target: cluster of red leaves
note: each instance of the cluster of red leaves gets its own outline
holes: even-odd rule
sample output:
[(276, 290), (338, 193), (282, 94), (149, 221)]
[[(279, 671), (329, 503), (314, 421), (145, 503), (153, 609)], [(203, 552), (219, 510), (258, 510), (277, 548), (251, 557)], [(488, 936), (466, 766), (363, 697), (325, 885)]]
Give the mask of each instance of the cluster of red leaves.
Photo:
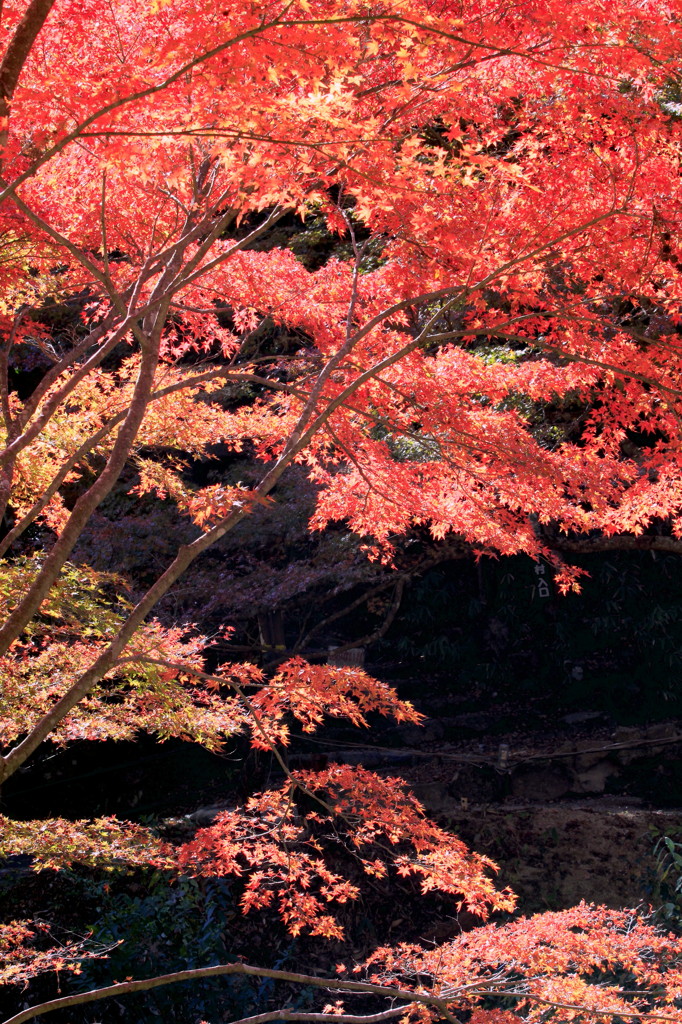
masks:
[(269, 498), (264, 498), (253, 491), (241, 486), (229, 486), (221, 484), (209, 485), (198, 490), (188, 487), (182, 479), (180, 466), (170, 467), (151, 460), (139, 460), (140, 482), (133, 490), (133, 494), (153, 493), (162, 499), (171, 498), (182, 512), (189, 516), (200, 528), (206, 529), (228, 515), (235, 509), (250, 508), (255, 503), (268, 506), (273, 500)]
[[(387, 3), (368, 9), (356, 0), (301, 0), (285, 8), (241, 0), (223, 11), (207, 0), (146, 5), (120, 0), (115, 13), (101, 4), (59, 0), (16, 89), (4, 158), (6, 179), (21, 179), (22, 208), (9, 197), (0, 210), (8, 269), (29, 259), (49, 277), (58, 262), (66, 294), (102, 278), (143, 304), (157, 285), (146, 261), (151, 251), (174, 252), (193, 270), (173, 294), (172, 322), (164, 326), (163, 361), (214, 348), (231, 358), (262, 315), (305, 334), (323, 360), (340, 350), (352, 322), (358, 340), (319, 393), (316, 413), (323, 414), (362, 376), (351, 401), (342, 401), (302, 454), (325, 487), (316, 523), (342, 518), (386, 544), (393, 534), (424, 523), (436, 538), (454, 530), (480, 548), (536, 554), (542, 549), (528, 514), (571, 531), (640, 532), (657, 517), (678, 519), (682, 496), (678, 432), (681, 362), (675, 334), (682, 264), (668, 243), (680, 232), (679, 123), (663, 102), (680, 47), (680, 0), (544, 5), (532, 0), (502, 11), (493, 3)], [(352, 263), (334, 259), (312, 274), (284, 250), (233, 252), (234, 239), (221, 234), (201, 259), (196, 238), (179, 245), (180, 210), (197, 209), (197, 162), (207, 161), (217, 208), (235, 210), (235, 226), (270, 207), (323, 214), (332, 232), (345, 232), (349, 222), (331, 202), (329, 188), (340, 189), (354, 216), (381, 246), (381, 260), (355, 283)], [(127, 404), (135, 377), (135, 356), (112, 375), (95, 368), (17, 455), (14, 506), (28, 513), (68, 460)], [(179, 445), (188, 452), (221, 439), (235, 446), (257, 440), (264, 454), (280, 450), (306, 398), (311, 378), (301, 375), (302, 391), (226, 417), (197, 397), (194, 387), (151, 400), (137, 443)], [(586, 419), (580, 446), (538, 443), (518, 406), (567, 394), (588, 405), (597, 388), (601, 399)], [(398, 357), (420, 326), (419, 304), (383, 316), (395, 303), (442, 288), (463, 298), (430, 332), (436, 340)], [(185, 509), (204, 527), (228, 513), (239, 496), (216, 488), (183, 496)], [(657, 313), (662, 324), (641, 345), (609, 303), (616, 295)], [(519, 366), (490, 365), (463, 346), (486, 340), (525, 347)], [(661, 438), (636, 459), (625, 458), (619, 443), (629, 430)], [(61, 530), (69, 512), (57, 491), (40, 514)], [(34, 408), (12, 410), (27, 424), (64, 386), (61, 378)], [(8, 31), (20, 20), (26, 5), (18, 0), (3, 7)], [(77, 461), (110, 451), (114, 427)], [(222, 325), (215, 302), (232, 310), (235, 333)], [(394, 440), (410, 444), (417, 457), (396, 460)], [(102, 288), (98, 316), (107, 317), (112, 296)], [(8, 311), (27, 298), (9, 289)], [(277, 368), (272, 386), (296, 379)], [(258, 374), (241, 350), (240, 370)], [(125, 253), (125, 259), (106, 260), (105, 248)], [(67, 141), (78, 123), (88, 138)], [(389, 436), (372, 436), (378, 422)]]
[(252, 725), (253, 745), (257, 747), (270, 747), (273, 741), (286, 744), (289, 738), (288, 717), (292, 717), (301, 723), (304, 732), (314, 732), (327, 715), (336, 718), (345, 718), (357, 727), (367, 726), (366, 714), (373, 712), (392, 717), (399, 721), (420, 722), (422, 717), (409, 702), (400, 700), (392, 687), (370, 676), (364, 670), (311, 664), (298, 657), (286, 662), (272, 679), (250, 698), (251, 707), (261, 728)]
[(275, 906), (293, 935), (307, 929), (311, 934), (342, 939), (344, 930), (329, 911), (329, 905), (357, 898), (360, 890), (338, 872), (339, 850), (345, 851), (358, 871), (381, 878), (393, 867), (399, 875), (420, 877), (423, 891), (438, 890), (454, 896), (458, 903), (485, 917), (490, 908), (511, 910), (514, 902), (510, 893), (497, 891), (488, 873), (496, 870), (492, 860), (470, 852), (462, 842), (427, 819), (421, 806), (397, 778), (382, 778), (362, 768), (334, 766), (320, 773), (296, 772), (284, 787), (256, 795), (243, 808), (221, 813), (213, 826), (200, 830), (195, 838), (181, 849), (179, 863), (185, 869), (207, 874), (231, 874), (244, 878), (243, 911)]
[[(472, 1011), (476, 1024), (513, 1024), (518, 1021), (537, 1022), (546, 1020), (549, 1007), (558, 1007), (563, 1020), (592, 1020), (606, 1016), (625, 1017), (653, 1012), (673, 1021), (682, 1019), (678, 1003), (682, 995), (682, 940), (673, 934), (660, 932), (650, 921), (631, 910), (616, 910), (582, 903), (568, 910), (546, 913), (500, 925), (487, 925), (466, 933), (434, 950), (404, 943), (394, 949), (379, 948), (365, 964), (374, 982), (429, 992), (442, 999), (455, 1015)], [(420, 1010), (421, 1019), (438, 1020), (437, 1012)]]
[(43, 922), (12, 921), (0, 926), (0, 984), (10, 984), (25, 983), (38, 974), (48, 971), (79, 973), (84, 960), (100, 957), (103, 951), (99, 949), (87, 948), (86, 940), (61, 942), (51, 935), (49, 925)]

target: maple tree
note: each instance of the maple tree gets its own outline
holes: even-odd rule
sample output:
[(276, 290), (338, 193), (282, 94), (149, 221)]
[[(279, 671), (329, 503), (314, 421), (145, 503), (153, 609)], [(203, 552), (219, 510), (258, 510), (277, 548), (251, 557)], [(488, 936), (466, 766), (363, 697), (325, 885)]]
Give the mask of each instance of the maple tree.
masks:
[[(498, 4), (484, 0), (294, 0), (262, 3), (173, 0), (5, 0), (0, 7), (0, 255), (0, 510), (15, 519), (1, 543), (1, 782), (10, 778), (46, 740), (124, 738), (140, 729), (214, 745), (240, 729), (277, 754), (292, 721), (312, 731), (327, 714), (362, 724), (371, 710), (414, 722), (418, 716), (386, 686), (360, 672), (287, 661), (272, 677), (250, 664), (207, 670), (208, 639), (148, 617), (193, 561), (263, 503), (273, 502), (286, 468), (299, 462), (320, 489), (312, 528), (340, 519), (365, 539), (372, 555), (389, 560), (397, 537), (417, 526), (437, 540), (454, 534), (478, 553), (523, 553), (550, 561), (563, 588), (576, 586), (577, 572), (561, 560), (560, 549), (593, 541), (679, 544), (682, 512), (679, 211), (680, 207), (680, 0)], [(277, 904), (291, 930), (339, 936), (333, 905), (355, 897), (357, 889), (325, 859), (330, 835), (374, 876), (396, 869), (482, 909), (511, 907), (509, 893), (495, 891), (485, 862), (428, 821), (398, 782), (332, 765), (325, 773), (291, 773), (280, 759), (287, 783), (226, 814), (177, 854), (137, 827), (114, 822), (3, 823), (3, 853), (30, 851), (50, 864), (119, 858), (242, 877), (244, 910)], [(482, 1024), (515, 1020), (518, 1011), (486, 1003), (492, 992), (529, 1006), (524, 1017), (545, 1019), (538, 1007), (560, 1005), (569, 1016), (644, 1013), (679, 997), (678, 946), (645, 924), (609, 912), (580, 908), (563, 916), (478, 931), (434, 957), (413, 948), (377, 954), (376, 982), (337, 982), (339, 990), (391, 995), (403, 1002), (372, 1018), (452, 1016), (463, 1006)], [(93, 514), (134, 461), (137, 492), (171, 498), (197, 532), (133, 606), (122, 581), (69, 562)], [(266, 465), (256, 486), (190, 485), (174, 452), (200, 458), (217, 442), (254, 454)], [(318, 216), (347, 248), (313, 271), (269, 239), (278, 223)], [(31, 926), (14, 921), (0, 935), (14, 981), (50, 964), (49, 950), (30, 956)], [(581, 410), (573, 437), (539, 432), (537, 411), (563, 400)], [(293, 351), (253, 354), (252, 342), (266, 320), (297, 333)], [(13, 386), (15, 362), (25, 353), (40, 353), (44, 370), (27, 394)], [(226, 409), (220, 398), (226, 384), (251, 384), (256, 400)], [(68, 329), (50, 329), (50, 309), (68, 300), (78, 312)], [(617, 967), (634, 979), (635, 996), (593, 978)], [(671, 535), (655, 539), (645, 531), (663, 518)], [(324, 1019), (360, 1019), (331, 1003)], [(72, 948), (52, 957), (62, 968), (78, 955)], [(320, 808), (302, 815), (296, 793)], [(278, 1010), (276, 1018), (320, 1019)]]

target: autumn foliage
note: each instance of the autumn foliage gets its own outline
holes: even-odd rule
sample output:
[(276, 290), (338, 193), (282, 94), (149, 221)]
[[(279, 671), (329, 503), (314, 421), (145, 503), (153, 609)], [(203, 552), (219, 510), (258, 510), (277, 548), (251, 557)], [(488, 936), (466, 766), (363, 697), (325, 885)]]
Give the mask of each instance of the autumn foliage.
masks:
[[(344, 938), (342, 927), (326, 910), (328, 904), (343, 903), (360, 895), (359, 889), (328, 868), (323, 857), (338, 846), (351, 853), (364, 874), (384, 878), (389, 864), (402, 876), (419, 876), (423, 893), (434, 889), (457, 896), (469, 909), (486, 917), (491, 908), (512, 910), (515, 902), (510, 894), (497, 892), (485, 869), (496, 869), (489, 859), (470, 853), (460, 841), (428, 820), (417, 801), (403, 792), (404, 785), (396, 778), (382, 778), (363, 769), (336, 766), (321, 773), (292, 773), (283, 789), (251, 797), (243, 810), (220, 813), (214, 826), (202, 830), (180, 852), (180, 867), (216, 874), (249, 874), (241, 904), (245, 912), (277, 903), (280, 914), (294, 936), (306, 927), (313, 935)], [(297, 792), (313, 798), (308, 812), (302, 815), (294, 799)]]
[[(408, 979), (439, 988), (437, 992), (453, 1013), (473, 1009), (472, 1019), (482, 1024), (513, 1024), (518, 1020), (543, 1020), (552, 1005), (568, 1020), (606, 1016), (628, 1017), (651, 1012), (659, 1013), (663, 1019), (676, 1016), (675, 1003), (682, 991), (679, 958), (679, 940), (659, 934), (630, 911), (614, 911), (582, 904), (570, 910), (539, 915), (500, 926), (489, 925), (476, 929), (434, 951), (404, 945), (395, 950), (379, 950), (368, 961), (372, 981), (397, 985)], [(482, 1004), (494, 994), (499, 998), (498, 1009), (485, 1009)], [(633, 986), (626, 994), (615, 978), (628, 976)], [(432, 1017), (431, 1012), (416, 1014), (421, 1019)]]
[[(277, 485), (290, 465), (300, 463), (320, 490), (311, 529), (342, 521), (365, 540), (369, 555), (390, 561), (398, 538), (415, 529), (435, 540), (456, 536), (478, 555), (522, 553), (550, 563), (563, 590), (578, 585), (564, 545), (597, 538), (648, 538), (652, 524), (664, 522), (670, 544), (682, 537), (680, 160), (682, 4), (677, 0), (526, 0), (506, 7), (483, 0), (299, 0), (219, 5), (212, 0), (6, 0), (0, 6), (0, 511), (9, 517), (0, 583), (0, 782), (9, 779), (46, 740), (131, 738), (140, 730), (219, 746), (226, 736), (244, 732), (280, 759), (283, 782), (225, 814), (178, 851), (125, 822), (3, 823), (2, 854), (31, 852), (37, 864), (128, 860), (241, 879), (243, 909), (276, 908), (291, 931), (340, 938), (335, 908), (357, 895), (357, 882), (340, 874), (330, 850), (341, 847), (363, 875), (411, 875), (479, 912), (511, 908), (510, 894), (494, 889), (489, 863), (428, 820), (400, 782), (335, 764), (321, 773), (290, 772), (280, 754), (293, 728), (314, 731), (328, 715), (362, 727), (374, 711), (413, 723), (419, 717), (390, 688), (362, 673), (285, 660), (272, 672), (248, 663), (209, 668), (210, 641), (187, 624), (156, 621), (152, 611), (194, 561), (262, 503), (277, 502)], [(678, 944), (632, 916), (583, 907), (563, 914), (479, 929), (440, 950), (380, 950), (372, 960), (375, 981), (345, 985), (349, 992), (403, 994), (383, 1015), (433, 1019), (471, 1010), (475, 1024), (547, 1019), (547, 1006), (587, 1018), (658, 1010), (672, 1020), (680, 993)], [(72, 560), (91, 516), (134, 467), (133, 494), (173, 500), (196, 530), (144, 593)], [(182, 459), (208, 457), (217, 443), (262, 461), (257, 486), (191, 483)], [(43, 949), (35, 926), (14, 921), (0, 933), (9, 981), (75, 958)], [(276, 227), (314, 218), (339, 240), (335, 254), (313, 271), (277, 240)], [(563, 403), (576, 410), (573, 432), (542, 429), (540, 411)], [(253, 344), (267, 324), (298, 339), (287, 351), (260, 352)], [(248, 383), (251, 401), (225, 404), (223, 388)], [(31, 358), (42, 368), (30, 387), (16, 385)], [(61, 330), (50, 316), (65, 306), (75, 314)], [(325, 1016), (342, 1021), (349, 1011), (331, 1002)]]

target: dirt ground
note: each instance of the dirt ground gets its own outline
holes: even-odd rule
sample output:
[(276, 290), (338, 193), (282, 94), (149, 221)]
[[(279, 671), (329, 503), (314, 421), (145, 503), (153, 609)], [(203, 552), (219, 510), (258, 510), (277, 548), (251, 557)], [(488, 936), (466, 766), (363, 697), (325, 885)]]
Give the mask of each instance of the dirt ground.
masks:
[(656, 877), (653, 848), (656, 836), (682, 829), (682, 810), (659, 810), (625, 806), (602, 796), (597, 799), (541, 805), (488, 805), (454, 809), (442, 817), (470, 847), (491, 857), (500, 865), (499, 882), (515, 891), (524, 912), (531, 913), (570, 907), (581, 900), (617, 907), (647, 904), (655, 897)]

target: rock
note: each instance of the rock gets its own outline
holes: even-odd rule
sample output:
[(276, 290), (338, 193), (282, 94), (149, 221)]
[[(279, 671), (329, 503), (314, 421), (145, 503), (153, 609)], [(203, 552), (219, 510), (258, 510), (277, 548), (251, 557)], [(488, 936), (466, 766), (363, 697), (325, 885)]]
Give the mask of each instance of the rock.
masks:
[(363, 668), (365, 660), (365, 649), (361, 647), (353, 648), (349, 648), (336, 654), (336, 648), (330, 647), (328, 651), (327, 663), (331, 666), (338, 667)]
[(646, 728), (645, 735), (647, 739), (672, 739), (678, 737), (682, 743), (682, 738), (674, 724), (665, 722), (652, 725)]
[(434, 815), (444, 813), (451, 809), (453, 802), (450, 796), (446, 784), (437, 782), (415, 784), (411, 787), (414, 795), (424, 806), (427, 812)]
[(591, 766), (589, 770), (577, 773), (575, 779), (575, 792), (596, 794), (604, 792), (607, 780), (619, 774), (619, 767), (611, 760), (606, 758)]
[(556, 800), (570, 792), (572, 788), (572, 773), (563, 765), (549, 765), (545, 767), (521, 767), (513, 772), (511, 780), (511, 796), (520, 799), (534, 801), (551, 801)]
[(647, 741), (658, 740), (666, 741), (660, 745), (652, 744), (643, 749), (642, 753), (646, 752), (646, 756), (656, 756), (672, 750), (673, 744), (671, 741), (679, 740), (682, 745), (682, 735), (679, 734), (677, 728), (671, 723), (657, 723), (646, 728), (645, 735)]
[(464, 798), (476, 804), (485, 804), (499, 800), (505, 795), (509, 777), (500, 773), (490, 766), (482, 765), (462, 764), (453, 773), (448, 786), (448, 792), (451, 798), (451, 805), (458, 808)]
[(583, 772), (600, 763), (605, 758), (605, 751), (602, 749), (605, 745), (603, 740), (595, 738), (591, 739), (577, 741), (574, 745), (574, 750), (576, 755), (573, 763), (576, 771)]
[(618, 727), (611, 736), (614, 743), (634, 743), (642, 738), (642, 733), (640, 729), (633, 727)]
[(217, 804), (201, 807), (192, 813), (185, 816), (185, 819), (199, 826), (204, 827), (208, 826), (214, 823), (219, 814), (229, 810), (234, 809), (234, 804), (218, 803)]
[(613, 753), (621, 765), (627, 765), (643, 755), (643, 748), (637, 745), (644, 737), (643, 730), (633, 727), (619, 727), (613, 734), (612, 738), (615, 744), (629, 744)]
[(575, 726), (590, 722), (594, 722), (604, 717), (603, 713), (598, 711), (587, 711), (573, 712), (561, 717), (560, 721), (570, 726)]

